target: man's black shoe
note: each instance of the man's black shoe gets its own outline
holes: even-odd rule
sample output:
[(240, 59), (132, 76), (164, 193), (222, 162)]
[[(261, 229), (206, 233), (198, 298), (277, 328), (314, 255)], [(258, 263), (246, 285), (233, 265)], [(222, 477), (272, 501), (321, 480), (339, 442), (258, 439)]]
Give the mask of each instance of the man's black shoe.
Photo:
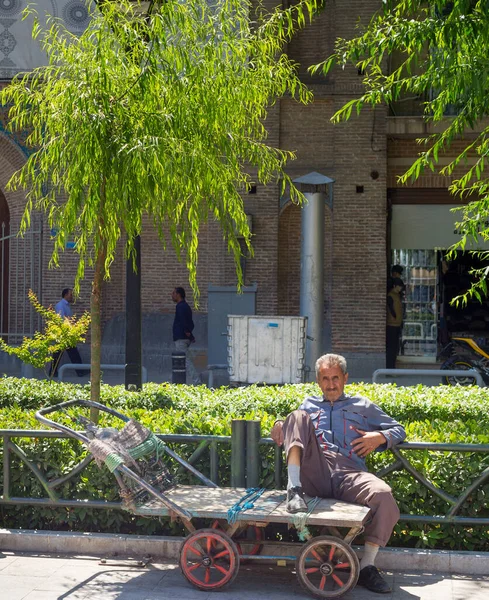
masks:
[(360, 572), (358, 581), (358, 585), (365, 587), (369, 590), (376, 593), (387, 593), (391, 592), (391, 588), (383, 578), (376, 567), (374, 565), (370, 565), (363, 568)]
[(294, 514), (300, 512), (307, 512), (307, 505), (304, 499), (304, 493), (301, 486), (297, 486), (287, 489), (287, 504), (286, 508), (287, 512)]

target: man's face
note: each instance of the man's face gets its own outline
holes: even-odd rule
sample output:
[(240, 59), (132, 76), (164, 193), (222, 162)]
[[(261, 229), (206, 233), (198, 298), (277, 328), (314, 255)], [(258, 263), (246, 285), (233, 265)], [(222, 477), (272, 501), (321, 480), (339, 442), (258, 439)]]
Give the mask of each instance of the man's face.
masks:
[(70, 303), (74, 302), (73, 301), (73, 291), (71, 290), (69, 290), (67, 294), (65, 296), (66, 301), (68, 301)]
[(172, 292), (172, 298), (173, 302), (178, 303), (179, 299), (179, 295), (176, 291), (175, 288)]
[(330, 402), (335, 402), (343, 394), (345, 385), (346, 385), (348, 378), (348, 373), (344, 374), (339, 366), (331, 367), (324, 366), (320, 368), (317, 378), (317, 382), (321, 389), (325, 399)]

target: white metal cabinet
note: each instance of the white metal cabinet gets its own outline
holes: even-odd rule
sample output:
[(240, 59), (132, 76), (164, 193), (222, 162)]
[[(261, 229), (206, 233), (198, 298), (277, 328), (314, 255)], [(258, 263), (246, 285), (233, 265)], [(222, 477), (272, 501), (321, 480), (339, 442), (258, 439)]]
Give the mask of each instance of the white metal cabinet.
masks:
[(270, 384), (299, 383), (304, 380), (304, 367), (307, 317), (282, 316), (228, 315), (228, 363), (230, 382), (239, 383), (266, 383)]

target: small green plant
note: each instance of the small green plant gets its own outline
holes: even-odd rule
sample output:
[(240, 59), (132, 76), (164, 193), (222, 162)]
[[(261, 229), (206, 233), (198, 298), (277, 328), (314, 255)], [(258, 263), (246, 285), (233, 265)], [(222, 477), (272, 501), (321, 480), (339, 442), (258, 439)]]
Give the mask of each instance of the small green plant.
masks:
[(44, 332), (36, 332), (31, 338), (25, 337), (20, 346), (10, 346), (0, 337), (0, 350), (17, 357), (26, 364), (30, 364), (36, 368), (45, 369), (47, 364), (51, 362), (55, 353), (59, 353), (58, 362), (61, 357), (61, 353), (66, 349), (75, 347), (79, 343), (85, 341), (85, 336), (90, 324), (90, 316), (87, 311), (80, 317), (63, 317), (56, 313), (52, 307), (47, 308), (42, 305), (33, 291), (29, 289), (28, 296), (29, 300), (35, 310), (45, 321)]

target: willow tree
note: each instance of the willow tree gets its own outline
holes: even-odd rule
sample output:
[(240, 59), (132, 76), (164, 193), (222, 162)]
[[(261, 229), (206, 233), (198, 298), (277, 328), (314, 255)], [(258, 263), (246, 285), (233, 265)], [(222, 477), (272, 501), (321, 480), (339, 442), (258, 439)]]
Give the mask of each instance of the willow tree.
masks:
[[(405, 98), (419, 97), (424, 100), (423, 117), (426, 122), (435, 125), (433, 134), (422, 139), (421, 150), (418, 157), (400, 179), (402, 183), (417, 179), (426, 169), (439, 172), (443, 175), (452, 176), (456, 167), (463, 172), (453, 180), (449, 188), (454, 195), (470, 197), (471, 201), (459, 209), (461, 217), (457, 227), (463, 236), (451, 250), (465, 249), (470, 241), (477, 245), (480, 240), (489, 241), (489, 179), (486, 168), (489, 154), (489, 126), (485, 118), (489, 113), (489, 87), (487, 46), (489, 38), (489, 0), (383, 0), (381, 8), (353, 39), (337, 39), (334, 54), (322, 64), (313, 67), (311, 71), (328, 73), (335, 65), (343, 67), (352, 62), (363, 75), (364, 93), (345, 104), (333, 117), (334, 121), (344, 120), (367, 105), (398, 102)], [(461, 152), (447, 165), (440, 166), (439, 157), (448, 150), (455, 139), (461, 140), (466, 132), (473, 134)], [(480, 292), (487, 293), (486, 278), (489, 274), (489, 267), (473, 271), (481, 278), (470, 292), (480, 299)], [(399, 65), (390, 71), (387, 67), (392, 54), (399, 58)], [(476, 160), (466, 161), (470, 153)]]
[(14, 79), (1, 94), (1, 103), (10, 105), (10, 128), (29, 132), (28, 143), (35, 149), (21, 170), (13, 175), (10, 189), (25, 188), (27, 203), (21, 227), (27, 228), (32, 210), (45, 211), (50, 227), (57, 231), (51, 261), (55, 267), (68, 239), (74, 239), (79, 258), (75, 289), (88, 266), (93, 267), (91, 302), (91, 341), (92, 399), (98, 399), (100, 388), (101, 313), (101, 288), (104, 278), (109, 278), (118, 240), (124, 235), (126, 259), (134, 258), (133, 240), (141, 233), (143, 215), (148, 214), (163, 243), (166, 235), (179, 256), (186, 261), (191, 286), (197, 296), (196, 269), (200, 228), (209, 218), (219, 221), (241, 281), (239, 235), (250, 248), (250, 236), (241, 195), (253, 180), (266, 184), (279, 181), (283, 187), (289, 186), (292, 199), (303, 200), (283, 169), (293, 154), (267, 145), (266, 119), (269, 108), (284, 94), (306, 103), (312, 96), (298, 78), (295, 65), (282, 50), (294, 31), (314, 15), (314, 0), (285, 11), (260, 9), (252, 20), (252, 6), (247, 0), (192, 0), (188, 2), (168, 0), (159, 4), (150, 16), (141, 14), (139, 5), (122, 0), (94, 9), (88, 29), (78, 37), (69, 33), (57, 19), (50, 19), (44, 29), (35, 21), (33, 34), (47, 54), (49, 64)]

